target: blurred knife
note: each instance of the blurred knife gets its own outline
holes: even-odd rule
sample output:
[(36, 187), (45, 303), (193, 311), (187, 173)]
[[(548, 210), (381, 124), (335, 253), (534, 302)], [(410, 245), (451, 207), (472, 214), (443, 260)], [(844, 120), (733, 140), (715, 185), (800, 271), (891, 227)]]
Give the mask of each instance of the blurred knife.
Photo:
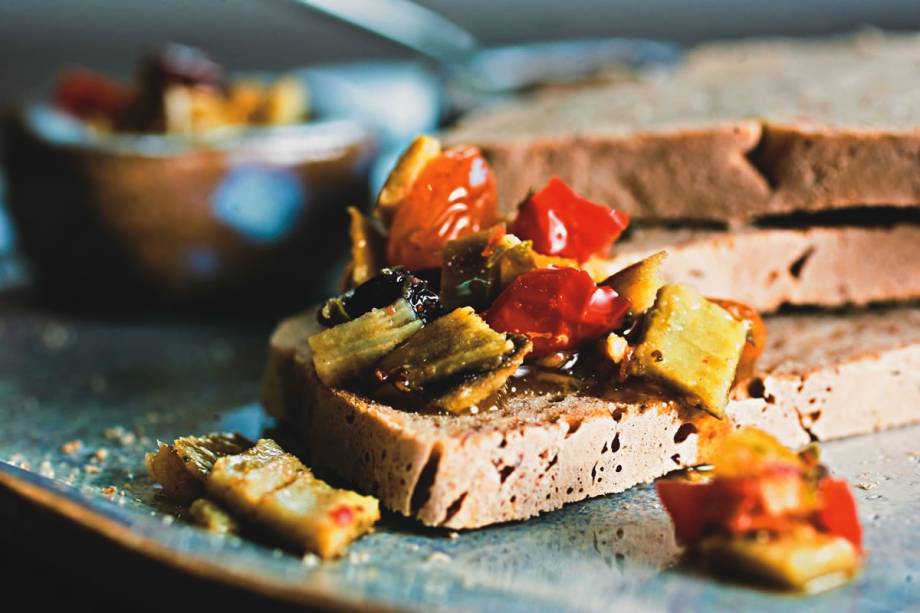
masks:
[(615, 38), (532, 43), (505, 47), (483, 48), (472, 34), (435, 12), (408, 0), (285, 0), (312, 9), (412, 49), (443, 66), (454, 81), (478, 94), (489, 96), (508, 94), (538, 85), (571, 81), (586, 77), (613, 65), (639, 66), (649, 63), (660, 64), (673, 62), (679, 55), (679, 49), (671, 44), (650, 40)]

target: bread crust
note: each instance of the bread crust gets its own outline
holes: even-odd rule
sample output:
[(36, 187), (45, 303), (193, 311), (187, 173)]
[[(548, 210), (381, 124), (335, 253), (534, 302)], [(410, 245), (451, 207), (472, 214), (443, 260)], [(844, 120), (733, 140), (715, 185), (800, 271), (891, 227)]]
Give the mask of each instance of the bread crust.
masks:
[(864, 34), (846, 38), (807, 42), (765, 41), (715, 44), (692, 51), (680, 67), (664, 76), (659, 71), (640, 74), (636, 79), (562, 94), (546, 94), (469, 116), (445, 136), (445, 142), (477, 144), (489, 160), (497, 177), (503, 210), (509, 213), (528, 192), (556, 174), (585, 196), (626, 211), (637, 221), (698, 220), (741, 222), (768, 216), (875, 205), (908, 207), (920, 205), (920, 126), (916, 114), (917, 86), (903, 75), (912, 73), (920, 56), (920, 36)]

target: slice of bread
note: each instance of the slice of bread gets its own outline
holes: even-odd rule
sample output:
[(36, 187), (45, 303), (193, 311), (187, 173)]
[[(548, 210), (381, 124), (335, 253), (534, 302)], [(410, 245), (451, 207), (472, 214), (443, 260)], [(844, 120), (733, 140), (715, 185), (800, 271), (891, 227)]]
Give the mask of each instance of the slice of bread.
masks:
[(920, 224), (903, 223), (885, 227), (817, 226), (804, 229), (774, 228), (746, 228), (733, 232), (636, 228), (629, 239), (618, 243), (616, 257), (599, 263), (597, 274), (612, 273), (662, 249), (669, 254), (662, 264), (662, 276), (669, 282), (685, 283), (696, 288), (706, 296), (739, 300), (766, 314), (784, 305), (829, 307), (860, 306), (875, 302), (905, 301), (920, 298)]
[(920, 88), (910, 76), (920, 71), (920, 35), (885, 35), (873, 32), (845, 38), (816, 41), (769, 41), (714, 44), (689, 53), (685, 63), (674, 72), (641, 74), (636, 80), (562, 94), (544, 95), (470, 115), (444, 137), (446, 142), (479, 145), (496, 173), (503, 209), (508, 212), (532, 189), (557, 174), (585, 196), (629, 212), (635, 220), (705, 219), (722, 221), (747, 220), (764, 216), (866, 205), (917, 206), (920, 202)]
[[(282, 322), (272, 336), (263, 397), (267, 410), (296, 428), (309, 451), (310, 465), (329, 468), (357, 488), (378, 497), (386, 507), (429, 525), (459, 529), (527, 518), (585, 498), (621, 491), (696, 462), (707, 438), (720, 427), (714, 420), (671, 401), (633, 389), (608, 397), (546, 395), (514, 398), (493, 412), (487, 408), (474, 415), (436, 415), (411, 412), (377, 403), (347, 391), (325, 387), (317, 380), (306, 338), (319, 329), (312, 311)], [(785, 444), (798, 448), (816, 434), (821, 438), (853, 434), (920, 420), (920, 392), (916, 379), (920, 364), (920, 308), (900, 308), (882, 314), (790, 316), (768, 321), (773, 332), (765, 362), (770, 370), (742, 387), (727, 409), (736, 425), (757, 425), (778, 437)], [(786, 361), (787, 352), (800, 356), (796, 365)], [(888, 393), (888, 386), (898, 386), (901, 395)], [(802, 416), (812, 416), (808, 430), (803, 425)], [(803, 354), (797, 343), (804, 343), (810, 350)], [(820, 395), (812, 382), (823, 386)]]

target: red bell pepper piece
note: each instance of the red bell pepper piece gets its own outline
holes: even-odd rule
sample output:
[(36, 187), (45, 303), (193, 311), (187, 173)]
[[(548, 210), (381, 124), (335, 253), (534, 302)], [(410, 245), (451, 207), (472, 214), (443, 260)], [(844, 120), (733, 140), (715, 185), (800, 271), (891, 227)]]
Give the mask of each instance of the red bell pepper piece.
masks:
[(860, 552), (862, 549), (862, 531), (858, 517), (856, 504), (848, 484), (845, 480), (826, 477), (819, 482), (819, 494), (822, 506), (816, 517), (818, 527), (849, 540)]
[(592, 255), (605, 253), (630, 223), (628, 214), (591, 201), (579, 195), (558, 177), (552, 177), (544, 188), (532, 195), (519, 208), (517, 216), (510, 228), (510, 232), (522, 239), (532, 241), (534, 249), (541, 254), (571, 258), (581, 262), (588, 260)]
[(806, 509), (777, 509), (771, 513), (771, 491), (768, 481), (774, 477), (767, 476), (756, 478), (732, 479), (717, 479), (701, 483), (676, 480), (664, 480), (656, 483), (657, 493), (674, 524), (676, 538), (683, 544), (691, 546), (711, 532), (741, 533), (754, 530), (769, 530), (781, 532), (793, 522), (810, 521), (820, 531), (848, 539), (860, 552), (862, 548), (862, 534), (855, 503), (848, 485), (843, 479), (823, 478), (818, 486), (819, 508), (809, 517)]
[(674, 525), (675, 535), (678, 542), (684, 545), (692, 546), (705, 536), (704, 532), (705, 522), (703, 511), (710, 493), (709, 483), (695, 483), (678, 480), (660, 480), (655, 483), (657, 494)]
[(72, 69), (62, 74), (57, 81), (53, 97), (56, 106), (81, 119), (104, 118), (112, 120), (126, 107), (131, 103), (133, 96), (129, 89), (103, 75), (84, 69)]
[(443, 246), (449, 241), (492, 225), (497, 219), (497, 190), (495, 178), (488, 164), (476, 147), (458, 147), (447, 150), (427, 163), (413, 184), (408, 196), (397, 209), (389, 231), (387, 246), (387, 258), (390, 265), (402, 265), (413, 271), (441, 267)]
[(803, 483), (800, 474), (792, 472), (779, 472), (757, 478), (719, 478), (703, 483), (695, 483), (683, 481), (659, 481), (656, 486), (660, 499), (674, 522), (677, 538), (682, 543), (692, 545), (710, 531), (720, 531), (734, 534), (757, 530), (783, 531), (791, 522), (807, 516), (807, 509), (799, 508), (803, 501), (798, 494)]
[(525, 334), (532, 340), (534, 347), (532, 355), (538, 357), (562, 350), (574, 349), (583, 343), (597, 338), (620, 327), (631, 304), (609, 287), (598, 287), (585, 271), (569, 268), (534, 269), (518, 277), (499, 295), (483, 316), (491, 327), (497, 331)]

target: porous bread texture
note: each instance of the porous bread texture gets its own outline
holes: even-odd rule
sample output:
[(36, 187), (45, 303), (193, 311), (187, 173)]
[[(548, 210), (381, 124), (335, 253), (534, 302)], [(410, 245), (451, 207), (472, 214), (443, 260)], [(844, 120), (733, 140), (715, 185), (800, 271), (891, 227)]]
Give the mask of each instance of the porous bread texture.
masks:
[(765, 399), (772, 410), (790, 411), (798, 414), (803, 428), (817, 440), (827, 440), (868, 433), (920, 422), (920, 306), (905, 306), (867, 310), (847, 315), (820, 313), (805, 313), (768, 319), (768, 342), (760, 364), (764, 371), (738, 390)]
[[(471, 528), (531, 517), (581, 499), (620, 491), (697, 462), (703, 420), (712, 418), (680, 407), (677, 403), (637, 393), (610, 399), (590, 397), (518, 397), (493, 412), (486, 407), (475, 415), (433, 415), (405, 411), (368, 400), (348, 391), (324, 387), (316, 377), (306, 339), (318, 330), (313, 311), (284, 321), (272, 335), (269, 362), (265, 378), (264, 402), (268, 410), (297, 429), (308, 452), (310, 465), (328, 468), (356, 487), (379, 498), (388, 508), (436, 527)], [(739, 424), (755, 422), (795, 448), (809, 441), (794, 412), (777, 409), (768, 410), (764, 399), (750, 398), (732, 404), (729, 411)]]
[(503, 211), (509, 212), (531, 190), (557, 174), (586, 196), (625, 211), (638, 221), (688, 219), (738, 222), (771, 215), (869, 205), (908, 207), (920, 204), (920, 116), (917, 111), (920, 86), (906, 76), (920, 72), (920, 35), (885, 35), (872, 32), (844, 38), (815, 41), (756, 41), (715, 44), (697, 49), (674, 72), (650, 71), (631, 81), (564, 94), (546, 94), (471, 115), (443, 137), (448, 144), (477, 144), (488, 158), (497, 177)]
[[(429, 525), (460, 529), (524, 519), (584, 498), (618, 492), (697, 462), (701, 432), (695, 417), (674, 403), (637, 394), (611, 400), (583, 397), (517, 399), (501, 409), (460, 416), (418, 414), (383, 405), (342, 390), (326, 388), (315, 378), (306, 338), (317, 329), (314, 311), (284, 321), (273, 333), (263, 398), (268, 411), (296, 428), (309, 452), (309, 463), (328, 468), (364, 492), (378, 496), (386, 507)], [(781, 316), (767, 319), (769, 338), (761, 374), (736, 388), (738, 393), (726, 409), (735, 427), (756, 426), (769, 432), (794, 449), (813, 439), (825, 440), (920, 422), (920, 307), (901, 307), (848, 314), (821, 313)]]
[(637, 228), (629, 239), (618, 243), (615, 257), (597, 264), (598, 274), (610, 274), (662, 249), (668, 251), (660, 269), (666, 281), (691, 285), (706, 296), (738, 300), (763, 313), (770, 313), (785, 305), (831, 307), (860, 306), (876, 302), (904, 301), (920, 298), (920, 224), (904, 223), (884, 227), (818, 226), (807, 228), (745, 228), (734, 232)]

